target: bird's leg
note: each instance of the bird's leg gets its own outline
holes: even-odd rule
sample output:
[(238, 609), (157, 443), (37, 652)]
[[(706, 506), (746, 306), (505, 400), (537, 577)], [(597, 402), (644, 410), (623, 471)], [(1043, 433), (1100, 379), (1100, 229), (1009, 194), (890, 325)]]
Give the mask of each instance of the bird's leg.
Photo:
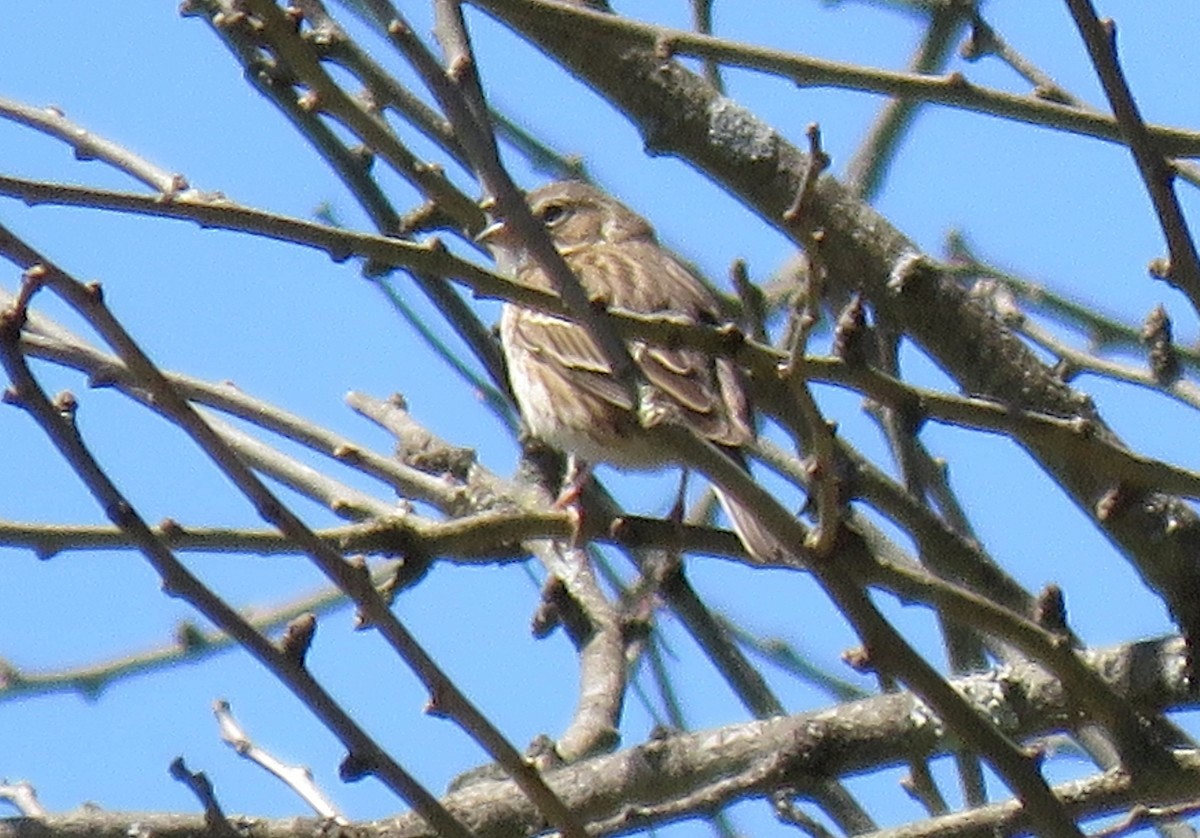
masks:
[[(679, 486), (675, 502), (669, 514), (668, 520), (681, 530), (683, 524), (686, 511), (686, 493), (689, 474), (689, 470), (685, 468), (681, 470)], [(682, 531), (678, 534), (682, 539)]]
[(554, 503), (555, 508), (567, 511), (570, 517), (572, 530), (571, 547), (575, 548), (580, 546), (584, 520), (584, 512), (581, 496), (586, 485), (592, 474), (592, 466), (576, 457), (573, 453), (568, 456), (567, 467), (559, 494)]
[(592, 473), (593, 468), (591, 464), (578, 459), (574, 454), (569, 454), (567, 462), (567, 467), (563, 477), (560, 492), (554, 503), (555, 508), (564, 509), (577, 503)]

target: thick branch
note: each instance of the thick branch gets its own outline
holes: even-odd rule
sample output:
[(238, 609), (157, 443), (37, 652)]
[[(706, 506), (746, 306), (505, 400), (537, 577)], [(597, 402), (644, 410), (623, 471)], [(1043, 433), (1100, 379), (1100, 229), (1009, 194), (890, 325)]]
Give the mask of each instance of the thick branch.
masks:
[[(844, 704), (836, 708), (669, 737), (552, 771), (546, 778), (557, 794), (590, 825), (606, 824), (599, 834), (620, 834), (670, 819), (709, 816), (711, 806), (764, 796), (780, 784), (801, 789), (821, 778), (903, 763), (913, 756), (942, 753), (950, 745), (940, 724), (909, 693), (896, 693)], [(953, 681), (957, 690), (999, 722), (1016, 739), (1068, 728), (1074, 723), (1073, 704), (1055, 679), (1033, 664), (1023, 664)], [(1118, 693), (1144, 712), (1191, 706), (1197, 701), (1186, 685), (1183, 642), (1176, 637), (1089, 652), (1089, 662)], [(1200, 764), (1180, 756), (1178, 767), (1168, 775), (1150, 771), (1132, 778), (1118, 774), (1099, 775), (1054, 789), (1075, 816), (1097, 816), (1125, 809), (1135, 801), (1166, 803), (1200, 795)], [(126, 838), (132, 819), (163, 838), (206, 838), (202, 817), (156, 816), (102, 813), (93, 810), (35, 820), (0, 820), (0, 838)], [(544, 825), (536, 810), (511, 781), (484, 781), (445, 796), (441, 802), (479, 838), (532, 834)], [(1025, 825), (1018, 807), (1009, 800), (988, 808), (946, 816), (959, 821), (977, 818), (976, 836), (1001, 825), (1019, 833)], [(364, 833), (395, 838), (433, 836), (415, 815), (407, 814), (372, 825), (360, 825)], [(313, 834), (320, 824), (292, 819), (277, 822), (251, 821), (260, 838), (292, 838)], [(911, 825), (889, 835), (933, 835), (941, 833)], [(683, 798), (696, 803), (691, 810), (673, 805)], [(626, 807), (628, 800), (640, 801), (635, 812)]]
[[(835, 294), (861, 293), (893, 325), (921, 345), (967, 392), (984, 394), (1013, 407), (1093, 421), (1097, 435), (1121, 443), (1098, 415), (1089, 398), (1058, 379), (1020, 339), (953, 280), (935, 267), (899, 230), (828, 175), (821, 178), (802, 217), (790, 224), (783, 219), (803, 185), (809, 157), (749, 111), (716, 92), (705, 80), (659, 54), (643, 37), (603, 23), (601, 14), (582, 10), (578, 5), (537, 1), (471, 0), (474, 4), (519, 31), (594, 87), (641, 129), (649, 150), (684, 158), (801, 245), (819, 232), (830, 285)], [(1143, 490), (1124, 491), (1115, 476), (1043, 440), (1024, 441), (1025, 447), (1133, 563), (1149, 586), (1162, 597), (1188, 637), (1200, 637), (1200, 600), (1190, 593), (1200, 588), (1200, 519), (1179, 497)], [(1117, 488), (1120, 502), (1098, 510), (1097, 504)], [(586, 38), (578, 37), (582, 19), (597, 23)]]

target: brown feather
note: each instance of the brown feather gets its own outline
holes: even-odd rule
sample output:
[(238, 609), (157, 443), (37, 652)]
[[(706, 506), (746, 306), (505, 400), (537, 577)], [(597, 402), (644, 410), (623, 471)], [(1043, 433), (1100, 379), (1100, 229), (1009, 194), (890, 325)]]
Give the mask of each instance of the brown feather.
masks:
[[(680, 424), (723, 448), (744, 465), (739, 448), (754, 439), (754, 430), (741, 371), (729, 361), (694, 350), (630, 341), (628, 350), (640, 373), (639, 404), (634, 404), (623, 382), (619, 382), (587, 329), (570, 321), (508, 303), (501, 319), (501, 336), (515, 394), (530, 430), (551, 444), (579, 458), (635, 468), (655, 468), (670, 462), (644, 428), (663, 422)], [(545, 223), (551, 238), (589, 297), (610, 307), (645, 314), (662, 314), (696, 323), (720, 323), (720, 309), (713, 292), (658, 244), (648, 222), (595, 188), (581, 183), (554, 183), (528, 195), (531, 212)], [(740, 507), (720, 492), (722, 503), (751, 554), (767, 561), (784, 552), (756, 522), (751, 510)], [(518, 282), (548, 291), (552, 284), (535, 261), (517, 247), (498, 239), (489, 242), (498, 252), (498, 261), (513, 268)]]
[[(590, 298), (616, 308), (640, 313), (681, 315), (695, 322), (719, 322), (719, 309), (716, 299), (699, 280), (657, 244), (648, 225), (639, 219), (625, 226), (640, 232), (613, 243), (601, 239), (559, 248)], [(642, 396), (653, 413), (665, 420), (679, 422), (719, 445), (737, 447), (753, 436), (739, 372), (723, 358), (715, 361), (704, 353), (689, 349), (670, 349), (635, 341), (630, 344), (631, 355), (651, 389)], [(577, 386), (623, 410), (633, 410), (626, 389), (610, 378), (611, 371), (593, 340), (582, 326), (543, 314), (517, 332), (528, 348)], [(549, 288), (549, 281), (535, 264), (522, 264), (519, 279), (534, 287)], [(593, 224), (592, 229), (603, 229), (603, 224)]]

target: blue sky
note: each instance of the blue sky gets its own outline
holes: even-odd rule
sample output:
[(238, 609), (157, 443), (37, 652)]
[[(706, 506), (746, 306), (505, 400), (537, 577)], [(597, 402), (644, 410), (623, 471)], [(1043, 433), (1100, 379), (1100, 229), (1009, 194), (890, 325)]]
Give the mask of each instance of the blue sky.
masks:
[[(385, 452), (391, 441), (343, 405), (348, 390), (405, 394), (415, 415), (452, 441), (476, 448), (484, 465), (507, 475), (517, 451), (487, 410), (395, 316), (352, 264), (336, 265), (314, 252), (175, 222), (24, 205), (0, 201), (0, 221), (79, 277), (102, 281), (112, 310), (164, 367), (237, 386)], [(0, 64), (0, 96), (63, 109), (70, 118), (208, 189), (263, 209), (309, 218), (326, 202), (350, 225), (365, 224), (347, 194), (290, 126), (243, 81), (241, 71), (203, 22), (179, 18), (174, 3), (149, 4), (135, 15), (66, 0), (10, 0), (5, 9), (6, 57)], [(1164, 246), (1129, 153), (1111, 144), (948, 109), (926, 108), (909, 134), (876, 205), (902, 230), (935, 255), (949, 229), (962, 229), (984, 257), (1135, 323), (1159, 301), (1169, 306), (1179, 340), (1194, 342), (1197, 324), (1182, 298), (1144, 272)], [(201, 663), (118, 683), (94, 701), (63, 694), (0, 703), (0, 777), (29, 779), (52, 810), (92, 801), (108, 809), (195, 810), (195, 800), (165, 772), (176, 754), (210, 773), (227, 811), (279, 816), (305, 813), (299, 801), (219, 743), (208, 706), (223, 696), (259, 743), (311, 769), (352, 819), (382, 817), (399, 807), (375, 782), (341, 785), (335, 778), (340, 746), (248, 656), (234, 652)], [(486, 17), (469, 15), (491, 101), (566, 153), (582, 155), (597, 180), (653, 220), (663, 239), (719, 279), (739, 256), (761, 280), (792, 254), (791, 245), (677, 159), (646, 157), (636, 132), (600, 100)], [(1074, 628), (1095, 646), (1168, 632), (1172, 626), (1126, 565), (1011, 442), (930, 425), (924, 439), (950, 466), (952, 478), (990, 551), (1032, 590), (1054, 580), (1065, 585)], [(574, 702), (574, 657), (564, 637), (534, 642), (526, 631), (538, 590), (522, 566), (457, 568), (441, 565), (396, 605), (407, 625), (518, 746), (565, 725)], [(160, 594), (156, 577), (138, 554), (79, 552), (40, 561), (26, 551), (0, 548), (0, 657), (23, 669), (51, 669), (114, 657), (166, 642), (189, 608)], [(71, 374), (38, 364), (48, 388), (76, 391), (84, 436), (148, 520), (170, 516), (186, 524), (257, 526), (254, 512), (174, 428)], [(373, 733), (434, 790), (485, 757), (450, 723), (422, 716), (423, 691), (372, 635), (352, 632), (348, 610), (323, 618), (310, 663)], [(726, 1), (717, 5), (717, 31), (731, 37), (873, 66), (901, 68), (920, 36), (916, 21), (855, 3)], [(701, 594), (752, 629), (783, 638), (849, 680), (837, 656), (856, 641), (805, 576), (760, 573), (699, 559), (689, 569)], [(1118, 20), (1121, 54), (1146, 118), (1183, 127), (1196, 124), (1193, 57), (1200, 29), (1192, 4), (1163, 1), (1152, 10), (1127, 0), (1100, 6)], [(0, 519), (100, 524), (102, 514), (26, 415), (0, 408)], [(807, 124), (818, 121), (836, 173), (847, 160), (882, 100), (866, 94), (808, 89), (740, 70), (726, 75), (730, 93), (799, 144)], [(1064, 5), (996, 2), (986, 8), (992, 26), (1063, 86), (1094, 104), (1104, 101)], [(1183, 409), (1125, 388), (1082, 379), (1118, 432), (1138, 449), (1195, 468), (1199, 461)], [(317, 587), (321, 579), (302, 559), (190, 554), (186, 562), (239, 606), (267, 605)], [(78, 163), (61, 143), (0, 122), (4, 173), (120, 188), (136, 187), (102, 165)], [(665, 626), (694, 727), (737, 722), (745, 713), (669, 617)], [(855, 396), (828, 391), (822, 403), (856, 445), (875, 458), (886, 451)], [(631, 509), (658, 515), (670, 507), (673, 476), (614, 480)], [(886, 823), (920, 816), (893, 787), (899, 773), (885, 777), (874, 814)], [(939, 662), (929, 614), (882, 602)], [(620, 4), (645, 19), (686, 26), (686, 1)], [(1024, 92), (1014, 73), (988, 61), (960, 67), (974, 82)], [(790, 710), (828, 704), (818, 691), (768, 673)], [(632, 696), (623, 730), (626, 745), (642, 740), (653, 721)], [(932, 365), (911, 351), (905, 360), (920, 382), (948, 386)], [(766, 806), (739, 806), (739, 823), (771, 829)], [(39, 309), (76, 329), (80, 324), (42, 294)], [(383, 178), (401, 208), (415, 201), (405, 186)], [(512, 154), (512, 170), (524, 186), (540, 179)], [(314, 525), (332, 524), (331, 515), (301, 503)], [(383, 488), (341, 471), (342, 478), (386, 498)], [(412, 4), (418, 31), (428, 32), (424, 4)], [(0, 285), (12, 290), (20, 277), (13, 269), (0, 272)], [(1195, 191), (1183, 186), (1184, 211), (1196, 212)], [(373, 52), (396, 67), (384, 44), (371, 40)], [(669, 834), (707, 834), (693, 823)], [(413, 289), (408, 298), (422, 312), (430, 309)]]

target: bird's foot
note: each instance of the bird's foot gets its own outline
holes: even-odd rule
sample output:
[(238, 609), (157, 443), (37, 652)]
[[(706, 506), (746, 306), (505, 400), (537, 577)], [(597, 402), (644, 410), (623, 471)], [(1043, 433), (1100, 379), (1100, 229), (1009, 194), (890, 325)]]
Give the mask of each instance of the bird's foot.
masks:
[(567, 511), (570, 520), (572, 536), (570, 542), (571, 549), (579, 548), (585, 540), (583, 536), (584, 531), (585, 515), (582, 500), (582, 494), (592, 474), (591, 466), (582, 462), (571, 456), (568, 460), (568, 464), (561, 490), (553, 505), (555, 509)]
[(578, 505), (585, 488), (592, 475), (592, 468), (590, 464), (585, 464), (571, 456), (568, 460), (568, 464), (560, 492), (553, 505), (555, 509), (565, 510)]

